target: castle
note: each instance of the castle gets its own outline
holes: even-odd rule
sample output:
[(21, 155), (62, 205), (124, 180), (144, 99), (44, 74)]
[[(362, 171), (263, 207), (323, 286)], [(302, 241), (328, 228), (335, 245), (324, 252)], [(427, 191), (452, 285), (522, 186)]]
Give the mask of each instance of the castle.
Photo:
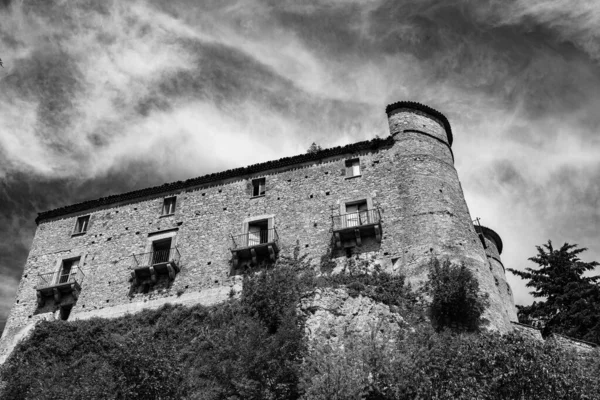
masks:
[(14, 346), (41, 319), (67, 320), (119, 316), (146, 308), (156, 308), (166, 303), (213, 304), (227, 299), (232, 291), (240, 290), (242, 273), (256, 266), (270, 263), (282, 256), (305, 255), (316, 267), (323, 259), (338, 261), (367, 255), (382, 269), (407, 276), (407, 280), (417, 285), (427, 278), (427, 265), (432, 256), (466, 265), (478, 280), (482, 291), (489, 295), (490, 305), (484, 316), (490, 329), (506, 332), (517, 319), (514, 302), (501, 259), (502, 241), (493, 230), (474, 223), (467, 207), (454, 163), (451, 125), (443, 114), (427, 106), (412, 102), (397, 102), (387, 107), (390, 136), (314, 152), (76, 204), (40, 213), (36, 221), (38, 225), (14, 303), (0, 342), (0, 363), (4, 360)]

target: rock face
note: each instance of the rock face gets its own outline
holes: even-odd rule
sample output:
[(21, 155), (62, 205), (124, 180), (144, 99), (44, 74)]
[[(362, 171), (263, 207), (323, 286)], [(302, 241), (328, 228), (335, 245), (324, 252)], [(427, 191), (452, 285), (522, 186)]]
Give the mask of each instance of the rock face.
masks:
[(302, 302), (301, 311), (307, 316), (306, 331), (308, 340), (327, 340), (334, 343), (344, 338), (376, 332), (391, 336), (408, 327), (404, 319), (398, 313), (392, 312), (388, 306), (361, 295), (354, 297), (349, 295), (347, 289), (340, 289), (325, 288), (316, 290), (314, 296)]

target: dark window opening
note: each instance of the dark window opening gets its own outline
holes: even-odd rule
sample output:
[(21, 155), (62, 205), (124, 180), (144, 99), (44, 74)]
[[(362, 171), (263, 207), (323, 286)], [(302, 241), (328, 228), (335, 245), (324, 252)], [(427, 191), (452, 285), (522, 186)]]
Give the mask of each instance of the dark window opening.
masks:
[(367, 201), (364, 200), (359, 202), (348, 203), (346, 204), (345, 225), (347, 227), (351, 227), (369, 224), (369, 217)]
[(248, 227), (248, 246), (252, 246), (260, 244), (269, 242), (269, 237), (268, 220), (264, 220), (249, 222)]
[(75, 276), (76, 272), (76, 268), (79, 263), (80, 258), (75, 258), (77, 259), (63, 260), (61, 269), (58, 278), (58, 283), (60, 284), (69, 282), (73, 276)]
[(345, 163), (346, 167), (346, 176), (348, 177), (359, 176), (360, 174), (360, 163), (358, 158), (354, 159), (348, 160), (347, 159)]
[(174, 214), (175, 210), (176, 202), (176, 197), (172, 197), (168, 198), (165, 198), (163, 203), (162, 214), (163, 215), (167, 215)]
[(90, 216), (88, 214), (87, 216), (83, 216), (78, 218), (76, 224), (74, 232), (76, 234), (81, 233), (85, 233), (87, 230), (89, 223)]
[(60, 307), (60, 319), (64, 321), (68, 320), (69, 317), (73, 306), (71, 305), (65, 305)]
[(159, 240), (152, 242), (152, 264), (158, 264), (165, 263), (169, 261), (172, 239), (167, 237), (167, 239)]
[(259, 178), (261, 179), (256, 179), (252, 180), (253, 192), (253, 197), (265, 195), (266, 189), (266, 179), (264, 178)]

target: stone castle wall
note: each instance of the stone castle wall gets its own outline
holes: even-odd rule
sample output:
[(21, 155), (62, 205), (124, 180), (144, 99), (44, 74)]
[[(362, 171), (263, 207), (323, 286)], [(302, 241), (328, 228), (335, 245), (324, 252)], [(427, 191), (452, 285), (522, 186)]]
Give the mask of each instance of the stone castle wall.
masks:
[[(42, 220), (37, 229), (16, 298), (0, 343), (0, 363), (17, 340), (39, 319), (57, 319), (60, 305), (74, 304), (69, 319), (122, 315), (146, 307), (157, 307), (167, 301), (210, 304), (226, 299), (231, 293), (239, 290), (240, 277), (251, 261), (245, 258), (236, 266), (232, 261), (232, 236), (243, 233), (249, 219), (270, 218), (279, 238), (279, 256), (306, 255), (316, 267), (324, 260), (341, 260), (357, 254), (369, 254), (381, 266), (391, 272), (405, 274), (415, 285), (427, 278), (427, 261), (433, 256), (466, 263), (480, 281), (482, 291), (490, 293), (491, 305), (487, 315), (491, 328), (507, 332), (515, 312), (513, 299), (503, 294), (496, 281), (507, 287), (503, 273), (490, 267), (485, 251), (474, 229), (453, 162), (448, 136), (441, 121), (422, 112), (407, 108), (395, 110), (390, 116), (390, 126), (393, 139), (377, 140), (368, 145), (351, 147), (334, 155), (325, 151), (310, 160), (160, 193)], [(164, 275), (144, 294), (130, 279), (134, 261), (132, 255), (149, 251), (150, 242), (161, 236), (171, 236), (181, 256), (181, 269), (172, 282)], [(352, 246), (352, 240), (343, 243), (348, 249), (335, 247), (332, 216), (337, 215), (346, 203), (363, 199), (381, 212), (381, 240), (374, 235), (363, 235), (360, 246)], [(78, 298), (63, 296), (58, 302), (50, 296), (41, 307), (35, 298), (38, 274), (58, 271), (62, 260), (79, 256), (84, 276)], [(84, 234), (72, 235), (78, 217), (90, 214), (89, 227)], [(266, 178), (265, 196), (252, 197), (252, 179)], [(164, 198), (177, 197), (174, 215), (161, 216)], [(360, 176), (348, 176), (346, 160), (360, 159)]]

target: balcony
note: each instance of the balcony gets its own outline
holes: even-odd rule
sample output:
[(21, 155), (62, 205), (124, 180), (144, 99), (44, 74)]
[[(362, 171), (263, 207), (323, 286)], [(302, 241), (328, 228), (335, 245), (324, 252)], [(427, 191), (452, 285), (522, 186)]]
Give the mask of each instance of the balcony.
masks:
[(342, 243), (352, 242), (359, 246), (362, 244), (362, 238), (369, 236), (374, 236), (379, 243), (381, 240), (381, 217), (379, 207), (373, 209), (365, 210), (344, 214), (332, 216), (333, 228), (333, 232), (336, 248), (342, 248)]
[(131, 276), (135, 286), (144, 281), (150, 280), (154, 284), (158, 279), (158, 275), (168, 275), (169, 279), (174, 280), (176, 275), (180, 270), (180, 251), (175, 247), (171, 248), (155, 250), (147, 253), (136, 254), (132, 255), (133, 261)]
[(76, 300), (81, 290), (81, 285), (84, 279), (84, 275), (80, 268), (74, 265), (69, 271), (53, 272), (38, 275), (36, 287), (38, 302), (39, 307), (44, 306), (44, 296), (53, 296), (56, 302), (60, 302), (63, 296), (71, 294)]
[(279, 250), (278, 243), (278, 234), (274, 227), (270, 229), (264, 229), (253, 231), (238, 235), (232, 235), (232, 244), (231, 251), (233, 255), (233, 261), (236, 268), (240, 259), (251, 259), (256, 264), (259, 258), (268, 258), (273, 261), (274, 261)]

